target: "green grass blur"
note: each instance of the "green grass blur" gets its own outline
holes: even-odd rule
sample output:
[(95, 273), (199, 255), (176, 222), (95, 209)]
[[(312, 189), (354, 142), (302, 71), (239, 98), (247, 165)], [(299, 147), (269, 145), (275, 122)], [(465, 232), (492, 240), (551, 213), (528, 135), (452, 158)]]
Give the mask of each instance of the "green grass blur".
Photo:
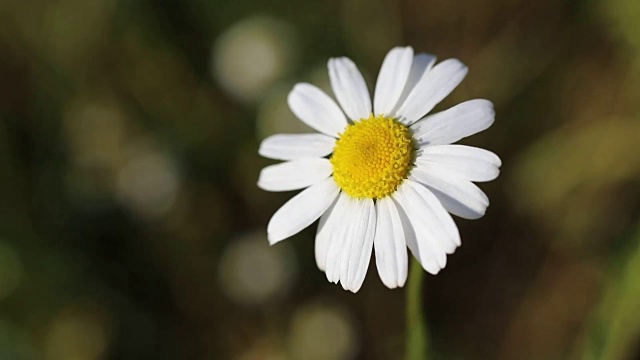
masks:
[(314, 226), (272, 248), (266, 244), (266, 225), (271, 215), (292, 194), (268, 193), (255, 187), (260, 168), (273, 162), (256, 154), (260, 140), (273, 133), (310, 131), (287, 110), (286, 95), (295, 82), (308, 81), (328, 90), (327, 58), (348, 55), (359, 65), (371, 89), (384, 55), (392, 46), (411, 45), (418, 51), (459, 58), (471, 68), (466, 80), (438, 109), (469, 99), (485, 98), (494, 102), (497, 114), (494, 127), (461, 142), (495, 151), (504, 161), (499, 179), (481, 186), (492, 202), (485, 217), (477, 221), (457, 220), (463, 243), (439, 276), (425, 275), (424, 304), (429, 323), (430, 347), (434, 359), (640, 359), (640, 3), (636, 0), (445, 1), (339, 0), (318, 1), (130, 0), (7, 0), (0, 2), (0, 359), (92, 360), (105, 359), (402, 359), (405, 349), (405, 290), (386, 290), (372, 264), (362, 290), (354, 295), (328, 283), (313, 261)]

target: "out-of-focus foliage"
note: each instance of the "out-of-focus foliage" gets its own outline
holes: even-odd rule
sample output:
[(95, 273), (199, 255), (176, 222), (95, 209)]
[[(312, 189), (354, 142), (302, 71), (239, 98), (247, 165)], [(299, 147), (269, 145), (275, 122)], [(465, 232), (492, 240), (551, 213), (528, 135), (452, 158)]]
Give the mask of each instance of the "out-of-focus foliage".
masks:
[[(633, 118), (623, 119), (611, 118), (606, 120), (591, 123), (586, 126), (574, 127), (568, 126), (546, 136), (527, 150), (514, 171), (517, 184), (513, 188), (513, 196), (520, 196), (519, 206), (539, 219), (540, 223), (547, 226), (550, 231), (555, 231), (563, 241), (552, 245), (563, 247), (598, 245), (582, 243), (602, 240), (601, 234), (611, 231), (610, 227), (618, 226), (621, 221), (629, 223), (637, 219), (637, 213), (627, 213), (626, 208), (619, 208), (619, 203), (610, 200), (618, 190), (631, 180), (640, 178), (640, 157), (631, 156), (638, 148), (638, 134), (640, 134), (640, 120)], [(591, 206), (595, 200), (601, 206)], [(548, 181), (549, 176), (553, 176), (553, 181)]]
[(468, 78), (438, 109), (472, 98), (493, 100), (497, 112), (495, 126), (463, 143), (488, 148), (501, 156), (504, 165), (497, 181), (481, 185), (493, 203), (482, 221), (457, 220), (464, 243), (437, 277), (425, 275), (425, 313), (429, 320), (430, 351), (442, 359), (633, 359), (640, 356), (638, 222), (640, 208), (640, 4), (637, 0), (575, 1), (540, 0), (452, 1), (332, 0), (328, 1), (114, 0), (0, 1), (0, 359), (399, 359), (405, 354), (405, 290), (388, 290), (380, 283), (373, 265), (361, 291), (354, 295), (328, 283), (315, 265), (313, 250), (314, 227), (274, 247), (268, 247), (264, 233), (269, 217), (291, 194), (268, 193), (255, 187), (260, 168), (273, 162), (257, 156), (258, 141), (272, 133), (309, 131), (287, 108), (286, 95), (297, 81), (311, 82), (330, 91), (325, 62), (331, 56), (349, 56), (357, 63), (372, 90), (384, 54), (393, 46), (406, 45), (444, 57), (457, 57), (470, 66)]
[(605, 289), (605, 295), (587, 338), (585, 339), (586, 349), (584, 357), (588, 359), (615, 359), (630, 358), (634, 351), (637, 351), (637, 340), (640, 335), (640, 231), (636, 231), (635, 238), (627, 245), (630, 256), (622, 256), (619, 263), (612, 267), (610, 278)]

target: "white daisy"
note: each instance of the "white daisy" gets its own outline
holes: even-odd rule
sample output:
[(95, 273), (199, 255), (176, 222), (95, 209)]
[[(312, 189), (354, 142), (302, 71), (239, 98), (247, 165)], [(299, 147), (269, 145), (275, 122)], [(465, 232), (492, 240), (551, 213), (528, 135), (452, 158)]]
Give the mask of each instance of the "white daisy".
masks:
[(375, 89), (373, 104), (363, 77), (353, 62), (346, 57), (329, 59), (328, 64), (331, 87), (340, 106), (327, 94), (313, 85), (305, 83), (295, 85), (288, 98), (289, 107), (300, 120), (320, 132), (313, 134), (280, 134), (269, 137), (262, 142), (259, 152), (262, 156), (286, 162), (263, 168), (257, 186), (270, 191), (286, 191), (306, 188), (283, 205), (273, 216), (268, 225), (268, 240), (273, 244), (292, 236), (320, 218), (315, 245), (315, 255), (318, 267), (325, 272), (329, 281), (342, 284), (343, 288), (356, 292), (362, 286), (374, 248), (377, 268), (382, 281), (388, 288), (403, 287), (407, 277), (408, 267), (407, 246), (429, 274), (436, 274), (445, 267), (447, 254), (452, 254), (460, 244), (459, 233), (450, 213), (466, 219), (476, 219), (483, 216), (489, 203), (487, 196), (473, 183), (493, 180), (498, 176), (501, 161), (494, 153), (475, 147), (450, 144), (488, 128), (494, 121), (493, 104), (486, 100), (471, 100), (435, 114), (424, 117), (462, 81), (469, 69), (457, 59), (448, 59), (434, 66), (435, 56), (427, 54), (414, 55), (412, 47), (391, 49), (384, 59)]

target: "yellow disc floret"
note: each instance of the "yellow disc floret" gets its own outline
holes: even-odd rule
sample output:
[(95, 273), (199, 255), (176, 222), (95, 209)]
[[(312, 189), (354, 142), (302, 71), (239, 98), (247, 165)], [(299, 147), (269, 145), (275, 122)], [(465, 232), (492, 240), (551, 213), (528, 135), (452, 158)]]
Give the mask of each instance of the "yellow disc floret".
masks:
[(349, 195), (356, 198), (365, 198), (380, 199), (393, 193), (406, 177), (412, 164), (413, 147), (411, 135), (407, 127), (391, 118), (370, 115), (372, 116), (349, 125), (337, 141), (331, 159), (336, 183)]

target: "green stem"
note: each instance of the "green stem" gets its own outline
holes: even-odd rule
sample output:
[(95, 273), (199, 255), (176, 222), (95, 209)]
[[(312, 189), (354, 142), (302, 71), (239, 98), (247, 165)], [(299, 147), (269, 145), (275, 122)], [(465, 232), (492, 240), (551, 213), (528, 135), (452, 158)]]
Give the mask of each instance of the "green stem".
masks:
[(406, 317), (407, 332), (406, 355), (406, 360), (426, 360), (428, 344), (429, 340), (427, 330), (425, 325), (426, 319), (423, 313), (422, 302), (422, 295), (424, 274), (424, 270), (419, 262), (413, 257), (409, 276), (409, 280), (407, 296)]

